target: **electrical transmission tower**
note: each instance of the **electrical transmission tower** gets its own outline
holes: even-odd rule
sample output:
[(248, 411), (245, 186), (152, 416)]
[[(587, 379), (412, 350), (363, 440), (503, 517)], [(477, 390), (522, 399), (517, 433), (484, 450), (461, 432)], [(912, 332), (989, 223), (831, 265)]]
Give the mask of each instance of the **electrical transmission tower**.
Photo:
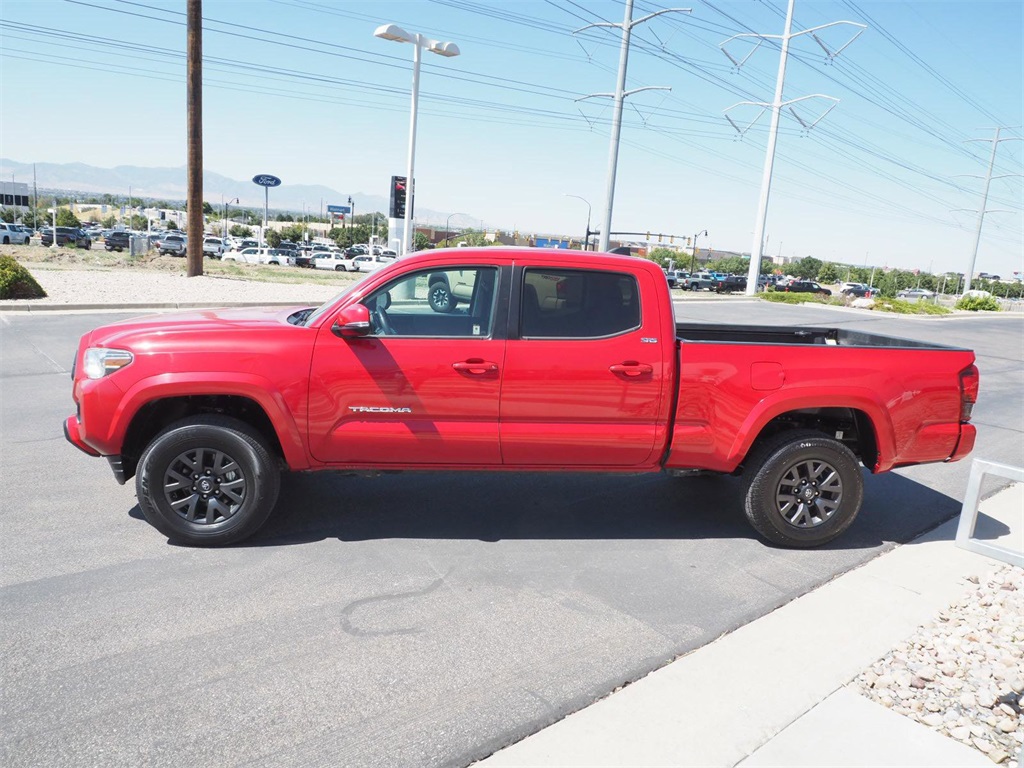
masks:
[[(781, 52), (774, 99), (771, 103), (755, 102), (739, 102), (725, 110), (726, 118), (741, 135), (754, 125), (769, 108), (772, 112), (758, 211), (747, 281), (746, 295), (754, 295), (757, 287), (764, 244), (764, 234), (780, 115), (783, 107), (789, 107), (792, 114), (806, 130), (811, 130), (840, 100), (823, 94), (815, 94), (786, 101), (782, 100), (790, 40), (809, 33), (824, 51), (829, 60), (834, 59), (866, 29), (866, 25), (848, 21), (838, 21), (793, 33), (792, 28), (795, 0), (789, 0), (785, 23), (785, 32), (781, 35), (747, 33), (736, 35), (720, 44), (721, 49), (737, 68), (741, 67), (765, 40), (781, 40)], [(859, 28), (852, 38), (836, 50), (832, 52), (815, 32), (838, 25), (848, 25)], [(815, 98), (822, 98), (833, 102), (819, 117), (809, 123), (800, 118), (792, 108), (793, 104)], [(761, 106), (762, 110), (749, 125), (741, 128), (727, 115), (729, 111), (741, 105)], [(755, 38), (759, 42), (739, 60), (729, 54), (725, 47), (729, 42), (743, 38)]]
[(665, 9), (654, 12), (635, 20), (632, 19), (633, 0), (626, 0), (624, 21), (620, 24), (605, 22), (591, 24), (574, 31), (575, 34), (594, 27), (620, 27), (622, 31), (619, 68), (615, 93), (590, 94), (575, 101), (598, 97), (614, 98), (612, 130), (608, 165), (606, 203), (603, 224), (600, 229), (598, 251), (605, 251), (609, 249), (611, 223), (623, 105), (624, 99), (633, 94), (648, 90), (672, 90), (667, 86), (647, 86), (625, 91), (626, 73), (632, 28), (662, 14), (676, 12), (691, 13), (692, 9)]
[[(1006, 174), (998, 176), (992, 176), (998, 144), (1004, 141), (1021, 141), (1020, 137), (1000, 137), (1001, 127), (996, 127), (993, 139), (970, 139), (971, 142), (991, 142), (992, 146), (988, 168), (980, 207), (977, 212), (978, 216), (972, 252), (967, 270), (965, 274), (964, 293), (970, 290), (977, 257), (985, 214), (989, 212), (995, 212), (999, 209), (987, 209), (987, 203), (991, 180), (1020, 175), (1018, 174)], [(977, 175), (969, 175), (973, 178), (984, 178)]]

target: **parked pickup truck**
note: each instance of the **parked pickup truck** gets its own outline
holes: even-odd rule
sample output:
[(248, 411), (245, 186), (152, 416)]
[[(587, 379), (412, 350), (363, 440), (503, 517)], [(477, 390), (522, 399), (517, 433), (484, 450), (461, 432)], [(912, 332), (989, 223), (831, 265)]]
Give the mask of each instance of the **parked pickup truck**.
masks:
[[(762, 537), (781, 546), (808, 547), (829, 542), (849, 527), (862, 505), (862, 465), (873, 474), (906, 465), (960, 460), (976, 442), (970, 413), (980, 385), (972, 351), (834, 328), (677, 324), (664, 274), (655, 263), (630, 257), (529, 249), (455, 248), (412, 255), (375, 270), (318, 308), (207, 309), (133, 319), (97, 328), (82, 337), (73, 365), (74, 413), (63, 424), (67, 440), (87, 454), (105, 457), (121, 484), (134, 476), (141, 510), (152, 525), (172, 540), (193, 545), (222, 545), (249, 537), (265, 523), (277, 501), (281, 470), (478, 470), (714, 473), (741, 474), (745, 515)], [(430, 291), (442, 273), (472, 288), (467, 301), (437, 308)]]
[(713, 290), (720, 280), (724, 279), (726, 275), (710, 272), (699, 272), (690, 275), (682, 284), (685, 289), (693, 291), (704, 290)]

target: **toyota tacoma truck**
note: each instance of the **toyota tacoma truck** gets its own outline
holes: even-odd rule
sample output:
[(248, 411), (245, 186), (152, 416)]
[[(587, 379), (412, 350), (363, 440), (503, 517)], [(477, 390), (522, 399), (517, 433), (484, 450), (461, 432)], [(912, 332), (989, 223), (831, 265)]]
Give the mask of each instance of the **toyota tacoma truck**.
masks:
[[(836, 328), (676, 323), (665, 275), (655, 263), (627, 256), (497, 248), (455, 248), (412, 255), (372, 272), (320, 307), (203, 310), (138, 318), (99, 327), (81, 338), (72, 369), (75, 412), (63, 424), (67, 440), (87, 454), (105, 457), (120, 484), (134, 477), (141, 510), (152, 525), (172, 540), (196, 546), (237, 542), (259, 530), (276, 505), (282, 471), (339, 470), (362, 472), (424, 470), (722, 473), (742, 476), (745, 517), (764, 538), (777, 545), (807, 548), (833, 540), (852, 524), (862, 504), (863, 475), (919, 463), (959, 461), (976, 442), (971, 413), (980, 385), (972, 351)], [(450, 288), (466, 291), (454, 307), (436, 302), (441, 274)]]

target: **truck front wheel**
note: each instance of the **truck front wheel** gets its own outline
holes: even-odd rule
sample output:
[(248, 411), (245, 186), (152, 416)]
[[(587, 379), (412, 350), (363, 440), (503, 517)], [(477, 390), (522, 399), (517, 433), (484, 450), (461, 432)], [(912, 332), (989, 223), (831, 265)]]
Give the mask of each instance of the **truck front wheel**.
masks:
[(136, 480), (137, 495), (143, 514), (152, 525), (173, 541), (193, 546), (216, 546), (237, 542), (255, 533), (269, 517), (277, 498), (280, 484), (279, 470), (262, 437), (241, 421), (221, 416), (196, 416), (178, 421), (160, 432), (145, 449), (139, 462)]
[(848, 447), (820, 432), (808, 430), (792, 430), (775, 435), (753, 449), (744, 467), (744, 508), (748, 521), (767, 541), (787, 547), (808, 548), (824, 544), (839, 536), (852, 524), (860, 509), (863, 498), (863, 479), (858, 459)]

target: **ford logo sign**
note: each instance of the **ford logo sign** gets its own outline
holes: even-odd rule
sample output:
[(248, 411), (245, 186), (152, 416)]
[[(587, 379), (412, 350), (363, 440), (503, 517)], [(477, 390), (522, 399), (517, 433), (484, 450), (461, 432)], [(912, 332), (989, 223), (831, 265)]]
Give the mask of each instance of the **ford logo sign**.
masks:
[(278, 177), (267, 174), (260, 174), (255, 176), (254, 176), (252, 180), (255, 184), (266, 187), (278, 187), (282, 182)]

